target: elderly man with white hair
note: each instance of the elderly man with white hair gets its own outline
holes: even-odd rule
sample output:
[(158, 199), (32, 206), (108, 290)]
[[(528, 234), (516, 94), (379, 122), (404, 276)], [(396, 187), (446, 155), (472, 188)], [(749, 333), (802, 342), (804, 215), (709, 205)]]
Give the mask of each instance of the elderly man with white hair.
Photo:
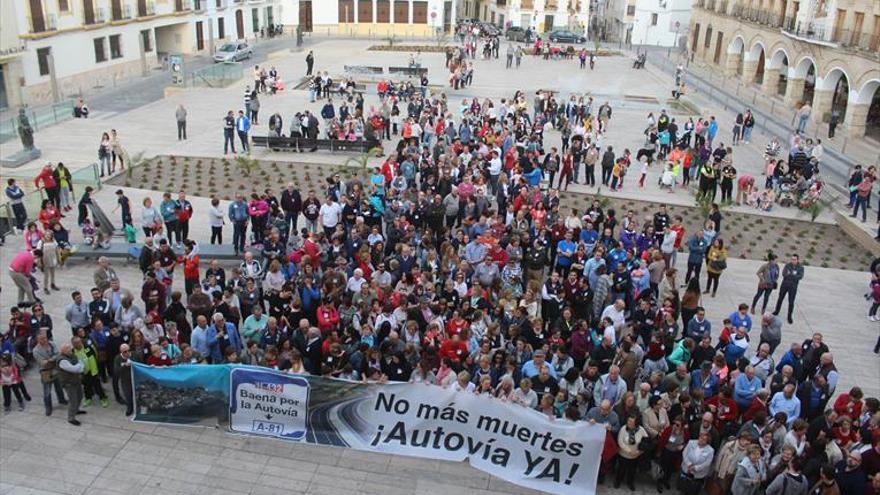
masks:
[(347, 280), (346, 290), (351, 294), (357, 293), (361, 291), (363, 284), (367, 282), (363, 275), (363, 271), (361, 268), (357, 268), (353, 271), (353, 275)]
[(100, 290), (102, 294), (109, 289), (110, 289), (112, 280), (118, 280), (118, 276), (115, 271), (115, 269), (111, 266), (109, 258), (105, 256), (100, 256), (97, 262), (98, 265), (93, 275), (95, 286)]
[(612, 365), (607, 374), (601, 376), (594, 386), (594, 403), (600, 404), (603, 400), (608, 400), (614, 405), (620, 402), (627, 391), (627, 386), (626, 382), (620, 375), (620, 370), (618, 366)]
[(760, 379), (762, 383), (766, 383), (767, 378), (769, 377), (775, 367), (775, 362), (771, 354), (769, 343), (764, 342), (759, 345), (758, 351), (750, 360), (750, 365), (754, 367), (756, 376)]

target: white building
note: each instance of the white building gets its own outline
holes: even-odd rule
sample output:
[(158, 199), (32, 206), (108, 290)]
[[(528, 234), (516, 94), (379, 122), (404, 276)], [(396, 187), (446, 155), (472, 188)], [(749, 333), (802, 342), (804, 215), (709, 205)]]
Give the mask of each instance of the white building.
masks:
[(282, 0), (0, 0), (0, 88), (0, 107), (15, 107), (24, 103), (32, 105), (51, 102), (55, 96), (68, 97), (91, 88), (112, 86), (114, 81), (141, 75), (160, 64), (163, 56), (172, 53), (190, 54), (210, 51), (216, 43), (226, 40), (255, 38), (267, 25), (285, 23), (283, 8), (290, 4)]
[(636, 0), (632, 28), (631, 43), (635, 44), (661, 46), (666, 47), (682, 46), (682, 40), (686, 40), (686, 36), (691, 14), (692, 0)]
[(525, 28), (530, 28), (539, 32), (546, 32), (555, 29), (565, 29), (581, 31), (585, 31), (589, 24), (590, 8), (590, 0), (482, 0), (477, 7), (478, 12), (474, 14), (465, 13), (465, 17), (477, 17), (481, 20), (507, 28), (513, 26)]
[(386, 36), (415, 37), (432, 37), (439, 33), (450, 33), (454, 26), (459, 10), (458, 0), (285, 0), (285, 10), (290, 4), (291, 10), (285, 11), (284, 20), (285, 25), (298, 25), (305, 32), (328, 35), (339, 34), (351, 36), (378, 37)]

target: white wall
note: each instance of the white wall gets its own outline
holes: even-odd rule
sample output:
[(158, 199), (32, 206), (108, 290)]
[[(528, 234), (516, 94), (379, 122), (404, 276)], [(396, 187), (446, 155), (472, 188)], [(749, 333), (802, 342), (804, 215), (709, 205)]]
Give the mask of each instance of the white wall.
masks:
[[(632, 43), (669, 47), (676, 46), (677, 40), (686, 35), (690, 17), (692, 0), (639, 0), (636, 4), (635, 17), (633, 25)], [(656, 25), (652, 25), (652, 18), (654, 14), (658, 15)], [(678, 22), (678, 29), (676, 33), (675, 22)]]

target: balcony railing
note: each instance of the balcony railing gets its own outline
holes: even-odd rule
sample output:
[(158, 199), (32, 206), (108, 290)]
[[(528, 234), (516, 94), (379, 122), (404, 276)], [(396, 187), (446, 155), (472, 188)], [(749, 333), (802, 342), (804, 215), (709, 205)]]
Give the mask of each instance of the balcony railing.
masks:
[(193, 0), (193, 4), (194, 8), (195, 11), (200, 12), (204, 11), (206, 8), (207, 0)]
[(57, 30), (57, 14), (48, 14), (41, 19), (28, 16), (28, 24), (30, 27), (30, 33), (40, 33)]
[(804, 22), (797, 19), (796, 17), (788, 16), (783, 23), (782, 30), (791, 35), (804, 40), (829, 43), (834, 43), (832, 32), (823, 24), (821, 25), (810, 22)]
[(880, 56), (878, 52), (880, 49), (880, 35), (875, 35), (865, 32), (857, 32), (850, 30), (841, 30), (832, 37), (832, 41), (836, 42), (840, 47), (869, 52), (874, 52), (875, 56)]
[(97, 8), (95, 11), (95, 23), (105, 23), (107, 20), (107, 14), (105, 9), (103, 8)]
[(723, 15), (727, 15), (728, 11), (728, 1), (726, 0), (720, 0), (718, 3), (718, 7), (717, 11)]
[(716, 0), (705, 0), (705, 6), (704, 4), (705, 9), (711, 11), (715, 11)]

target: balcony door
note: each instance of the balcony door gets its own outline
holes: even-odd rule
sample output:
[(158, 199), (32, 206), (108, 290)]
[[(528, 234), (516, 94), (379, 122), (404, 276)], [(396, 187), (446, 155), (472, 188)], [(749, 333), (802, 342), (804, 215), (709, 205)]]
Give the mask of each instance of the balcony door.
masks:
[(31, 27), (33, 32), (37, 33), (46, 31), (46, 26), (43, 8), (42, 0), (30, 0)]
[[(83, 11), (84, 21), (86, 25), (91, 25), (96, 23), (95, 11), (94, 7), (93, 0), (83, 0)], [(35, 0), (31, 0), (32, 4)]]
[(236, 19), (236, 23), (237, 39), (241, 40), (245, 39), (244, 20), (243, 15), (243, 11), (240, 9), (238, 9), (235, 15)]
[(299, 6), (299, 25), (302, 32), (312, 32), (313, 28), (312, 27), (313, 24), (312, 19), (312, 0), (301, 0)]
[(116, 21), (123, 19), (123, 11), (122, 4), (121, 0), (112, 0), (111, 5), (111, 15), (113, 20)]

